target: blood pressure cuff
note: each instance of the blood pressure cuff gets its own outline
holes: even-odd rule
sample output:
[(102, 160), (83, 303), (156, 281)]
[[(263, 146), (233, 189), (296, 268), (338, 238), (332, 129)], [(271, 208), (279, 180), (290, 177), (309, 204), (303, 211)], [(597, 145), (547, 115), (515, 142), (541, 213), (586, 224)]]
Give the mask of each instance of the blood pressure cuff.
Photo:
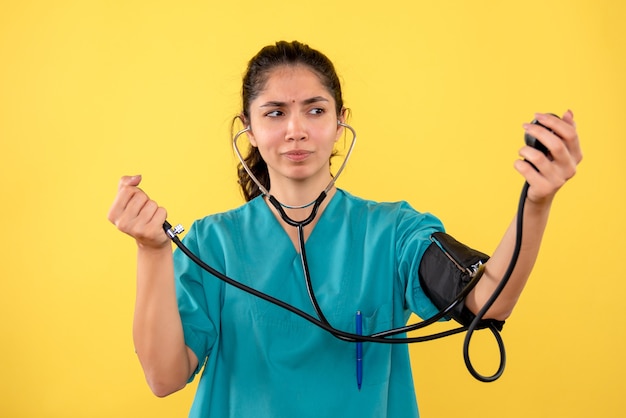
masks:
[[(439, 310), (443, 310), (449, 307), (456, 299), (460, 299), (446, 315), (465, 326), (469, 326), (476, 316), (465, 306), (464, 299), (467, 294), (480, 278), (484, 270), (484, 263), (489, 259), (488, 255), (473, 249), (459, 242), (449, 235), (439, 231), (431, 236), (431, 243), (423, 255), (419, 268), (419, 277), (420, 283), (425, 293)], [(478, 329), (494, 325), (500, 331), (505, 322), (490, 319), (480, 321)], [(472, 287), (468, 286), (472, 281)], [(458, 296), (465, 293), (461, 298)]]

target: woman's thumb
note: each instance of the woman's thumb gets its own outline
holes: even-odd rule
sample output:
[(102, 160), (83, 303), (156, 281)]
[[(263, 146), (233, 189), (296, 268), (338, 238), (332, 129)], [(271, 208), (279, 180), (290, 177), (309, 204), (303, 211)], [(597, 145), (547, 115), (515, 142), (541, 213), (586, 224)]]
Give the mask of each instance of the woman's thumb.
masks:
[(132, 176), (124, 176), (120, 179), (119, 188), (121, 188), (125, 186), (138, 186), (142, 180), (142, 176), (140, 175), (136, 175)]

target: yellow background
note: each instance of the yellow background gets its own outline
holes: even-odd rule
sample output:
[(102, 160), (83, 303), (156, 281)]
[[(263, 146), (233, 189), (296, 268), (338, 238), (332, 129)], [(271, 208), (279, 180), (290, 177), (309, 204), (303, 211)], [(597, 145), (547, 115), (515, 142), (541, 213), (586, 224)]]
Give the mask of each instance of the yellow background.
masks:
[[(359, 139), (355, 153), (338, 186), (373, 200), (408, 200), (417, 210), (435, 212), (458, 239), (490, 253), (514, 213), (522, 181), (512, 167), (523, 141), (522, 123), (531, 119), (535, 111), (562, 113), (573, 108), (586, 155), (577, 175), (558, 196), (538, 263), (524, 295), (504, 331), (509, 363), (503, 377), (492, 385), (476, 382), (463, 367), (460, 336), (411, 347), (419, 403), (423, 417), (624, 417), (626, 331), (624, 324), (626, 207), (625, 186), (626, 9), (622, 2), (603, 0), (500, 2), (496, 1), (409, 1), (374, 2), (324, 0), (301, 2), (218, 1), (4, 1), (0, 4), (0, 194), (2, 276), (0, 298), (0, 417), (186, 417), (195, 387), (161, 400), (149, 392), (132, 348), (131, 327), (134, 298), (134, 243), (108, 223), (106, 215), (121, 175), (142, 173), (146, 191), (168, 209), (170, 221), (188, 226), (194, 218), (240, 205), (229, 135), (230, 120), (239, 110), (240, 78), (248, 59), (262, 46), (280, 39), (304, 41), (326, 53), (337, 65)], [(496, 365), (492, 339), (481, 333), (473, 347), (478, 369), (488, 374)]]

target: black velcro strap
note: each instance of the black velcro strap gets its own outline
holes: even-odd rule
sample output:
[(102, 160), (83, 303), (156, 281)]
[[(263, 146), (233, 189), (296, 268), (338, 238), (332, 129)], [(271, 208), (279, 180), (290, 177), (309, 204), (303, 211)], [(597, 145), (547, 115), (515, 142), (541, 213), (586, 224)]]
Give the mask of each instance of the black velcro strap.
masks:
[[(468, 291), (467, 287), (475, 276), (482, 274), (481, 266), (489, 259), (488, 255), (473, 249), (459, 242), (449, 235), (442, 232), (436, 232), (431, 237), (432, 242), (422, 257), (419, 268), (419, 277), (420, 283), (425, 293), (439, 310), (445, 309), (464, 291)], [(467, 309), (463, 300), (450, 309), (449, 316), (464, 326), (469, 326), (475, 316), (472, 312)], [(478, 328), (484, 328), (493, 325), (500, 331), (505, 322), (489, 319), (482, 320)]]

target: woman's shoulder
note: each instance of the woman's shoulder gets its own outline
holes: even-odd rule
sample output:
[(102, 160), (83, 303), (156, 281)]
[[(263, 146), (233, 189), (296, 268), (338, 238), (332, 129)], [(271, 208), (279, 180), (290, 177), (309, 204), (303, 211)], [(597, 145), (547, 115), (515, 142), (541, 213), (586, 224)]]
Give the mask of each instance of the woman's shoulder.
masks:
[(264, 203), (261, 197), (257, 197), (248, 202), (245, 203), (238, 207), (226, 211), (209, 214), (194, 221), (194, 226), (197, 228), (210, 228), (216, 225), (227, 228), (233, 226), (233, 224), (241, 222), (244, 219), (249, 219), (257, 216), (261, 216)]
[(360, 197), (352, 194), (342, 189), (337, 190), (345, 201), (345, 204), (350, 205), (356, 208), (362, 208), (375, 211), (389, 212), (394, 213), (405, 210), (417, 213), (421, 213), (414, 209), (406, 200), (388, 201), (381, 201)]
[(341, 197), (341, 204), (344, 210), (356, 217), (363, 219), (364, 216), (371, 221), (376, 222), (384, 221), (399, 224), (404, 224), (405, 222), (416, 223), (424, 223), (440, 225), (440, 220), (435, 216), (428, 212), (421, 212), (417, 210), (406, 200), (388, 201), (379, 201), (356, 196), (344, 190), (338, 189)]

